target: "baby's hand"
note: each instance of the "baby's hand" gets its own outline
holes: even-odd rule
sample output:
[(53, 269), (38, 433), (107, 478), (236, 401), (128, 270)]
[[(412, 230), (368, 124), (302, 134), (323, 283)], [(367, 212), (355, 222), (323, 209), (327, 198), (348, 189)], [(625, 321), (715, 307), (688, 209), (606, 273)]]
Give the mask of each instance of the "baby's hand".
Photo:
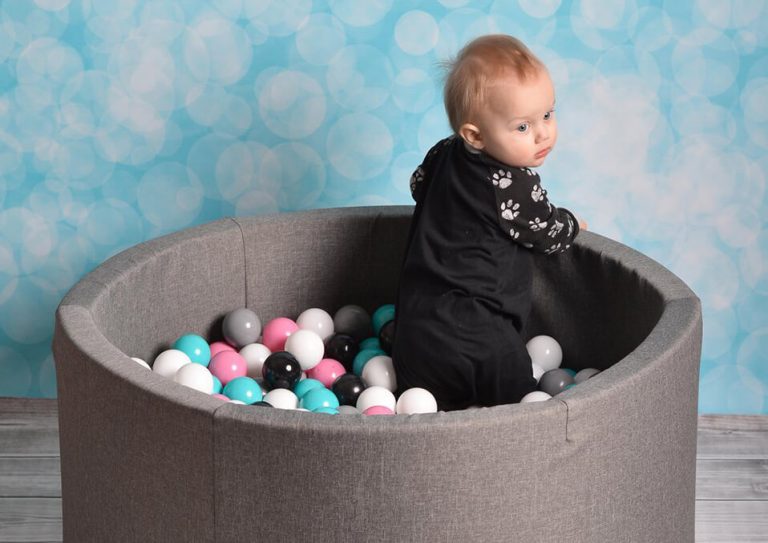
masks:
[(576, 218), (577, 218), (579, 225), (580, 230), (587, 230), (587, 223), (581, 218), (577, 216)]

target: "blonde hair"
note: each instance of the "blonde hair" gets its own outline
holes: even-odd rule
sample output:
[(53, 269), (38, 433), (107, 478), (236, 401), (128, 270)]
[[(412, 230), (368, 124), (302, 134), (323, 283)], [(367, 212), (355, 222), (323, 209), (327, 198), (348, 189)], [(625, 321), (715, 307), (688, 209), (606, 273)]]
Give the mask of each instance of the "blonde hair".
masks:
[(512, 74), (522, 81), (537, 74), (545, 65), (519, 40), (511, 36), (500, 34), (494, 34), (479, 37), (465, 45), (454, 59), (448, 61), (442, 64), (447, 70), (444, 91), (445, 108), (453, 131), (457, 134), (461, 126), (485, 103), (486, 89), (502, 76)]

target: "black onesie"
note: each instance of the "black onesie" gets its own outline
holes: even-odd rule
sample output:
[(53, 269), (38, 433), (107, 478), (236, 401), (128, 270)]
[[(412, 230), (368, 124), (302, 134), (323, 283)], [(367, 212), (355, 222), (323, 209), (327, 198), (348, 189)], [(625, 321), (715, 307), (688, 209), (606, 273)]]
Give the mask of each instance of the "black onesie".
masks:
[(463, 409), (471, 405), (493, 405), (517, 402), (537, 387), (521, 331), (531, 308), (532, 251), (553, 254), (567, 250), (580, 229), (571, 211), (551, 205), (536, 173), (529, 169), (508, 166), (481, 152), (471, 151), (460, 137), (452, 136), (435, 144), (411, 178), (411, 191), (416, 203), (400, 278), (396, 303), (396, 329), (392, 355), (400, 392), (413, 387), (427, 388), (434, 395), (441, 410)]

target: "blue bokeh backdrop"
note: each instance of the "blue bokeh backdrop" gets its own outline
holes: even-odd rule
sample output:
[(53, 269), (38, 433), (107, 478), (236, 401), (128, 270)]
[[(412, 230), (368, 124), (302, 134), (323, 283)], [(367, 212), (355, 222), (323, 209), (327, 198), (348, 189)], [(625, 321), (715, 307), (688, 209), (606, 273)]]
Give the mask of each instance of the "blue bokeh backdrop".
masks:
[(553, 200), (586, 218), (592, 229), (645, 252), (681, 276), (702, 298), (705, 322), (700, 401), (701, 412), (768, 413), (768, 237), (765, 194), (768, 154), (768, 2), (729, 0), (481, 0), (400, 1), (388, 0), (110, 0), (1, 0), (0, 5), (0, 395), (55, 396), (55, 376), (50, 350), (54, 310), (61, 297), (82, 275), (113, 254), (146, 239), (225, 216), (259, 214), (320, 207), (410, 203), (407, 180), (427, 149), (449, 131), (441, 100), (440, 62), (476, 35), (501, 31), (521, 37), (548, 65), (556, 85), (560, 135), (558, 148), (541, 172)]

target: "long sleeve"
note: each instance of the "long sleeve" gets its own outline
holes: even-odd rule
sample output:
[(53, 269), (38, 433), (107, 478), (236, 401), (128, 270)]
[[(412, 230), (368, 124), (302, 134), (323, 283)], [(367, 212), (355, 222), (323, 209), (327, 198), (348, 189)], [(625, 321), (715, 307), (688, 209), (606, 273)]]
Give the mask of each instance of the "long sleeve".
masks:
[(536, 252), (547, 254), (554, 254), (564, 252), (569, 248), (579, 231), (578, 221), (569, 210), (552, 205), (547, 198), (547, 191), (542, 187), (539, 175), (528, 168), (516, 168), (492, 169), (488, 179), (493, 184), (496, 197), (498, 221), (502, 229), (516, 242)]
[(421, 165), (419, 165), (410, 178), (410, 188), (411, 194), (415, 202), (420, 202), (426, 191), (432, 176), (432, 165), (437, 155), (453, 141), (456, 136), (451, 136), (440, 141), (432, 147), (426, 155)]

